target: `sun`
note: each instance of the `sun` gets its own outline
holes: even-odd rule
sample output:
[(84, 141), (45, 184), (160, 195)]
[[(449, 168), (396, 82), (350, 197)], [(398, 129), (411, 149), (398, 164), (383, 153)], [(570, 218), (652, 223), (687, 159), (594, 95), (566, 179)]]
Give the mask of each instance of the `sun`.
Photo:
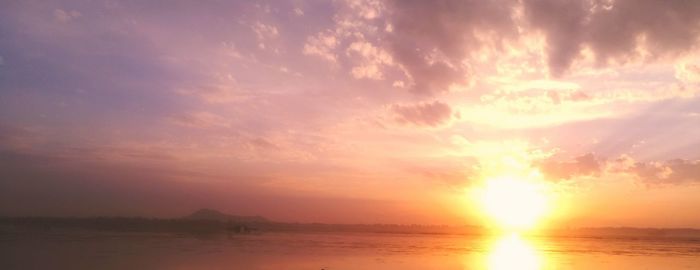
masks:
[(548, 201), (548, 197), (543, 186), (534, 181), (530, 181), (526, 179), (509, 176), (504, 176), (488, 179), (479, 193), (479, 197), (482, 209), (485, 213), (496, 225), (502, 229), (513, 230), (525, 230), (534, 228), (545, 215), (549, 209)]

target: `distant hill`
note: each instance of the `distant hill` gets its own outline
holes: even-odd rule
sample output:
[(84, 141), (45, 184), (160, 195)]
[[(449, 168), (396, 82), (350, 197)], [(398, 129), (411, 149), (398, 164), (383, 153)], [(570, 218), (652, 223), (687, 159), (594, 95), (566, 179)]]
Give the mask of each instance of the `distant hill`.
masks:
[(270, 221), (263, 217), (259, 216), (240, 216), (232, 215), (220, 212), (216, 210), (210, 209), (200, 209), (191, 214), (187, 216), (183, 217), (184, 219), (199, 220), (205, 220), (225, 222), (242, 223), (265, 223)]

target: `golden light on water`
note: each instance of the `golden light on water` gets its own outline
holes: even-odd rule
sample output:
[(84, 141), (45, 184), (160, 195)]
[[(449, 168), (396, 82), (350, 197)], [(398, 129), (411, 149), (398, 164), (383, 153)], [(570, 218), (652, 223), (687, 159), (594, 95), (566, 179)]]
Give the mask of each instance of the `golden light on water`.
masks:
[(545, 259), (543, 255), (539, 253), (534, 244), (528, 240), (523, 238), (517, 234), (507, 234), (496, 240), (490, 248), (486, 261), (487, 269), (492, 270), (510, 270), (514, 269), (527, 270), (538, 270), (542, 269), (545, 262)]

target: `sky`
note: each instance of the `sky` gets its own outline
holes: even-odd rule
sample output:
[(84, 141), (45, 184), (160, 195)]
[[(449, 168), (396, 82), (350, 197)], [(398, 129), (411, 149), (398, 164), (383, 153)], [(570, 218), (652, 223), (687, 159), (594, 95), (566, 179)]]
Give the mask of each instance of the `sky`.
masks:
[(478, 224), (481, 216), (470, 194), (488, 179), (502, 175), (530, 178), (546, 183), (554, 209), (547, 219), (562, 226), (700, 227), (700, 135), (700, 1), (613, 0), (391, 1), (358, 0), (310, 1), (126, 1), (96, 0), (56, 1), (13, 0), (0, 2), (0, 214), (75, 216), (112, 215), (174, 217), (205, 207), (242, 215), (260, 215), (279, 221), (368, 223)]

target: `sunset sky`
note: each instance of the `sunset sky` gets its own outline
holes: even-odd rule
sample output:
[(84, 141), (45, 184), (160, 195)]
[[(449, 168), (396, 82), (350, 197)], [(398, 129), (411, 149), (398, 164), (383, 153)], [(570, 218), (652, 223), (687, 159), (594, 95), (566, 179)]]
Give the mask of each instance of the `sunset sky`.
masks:
[(529, 178), (545, 186), (549, 208), (545, 223), (564, 226), (700, 227), (700, 1), (612, 0), (570, 1), (547, 0), (493, 1), (115, 1), (110, 0), (62, 1), (9, 0), (0, 2), (0, 215), (70, 215), (183, 216), (203, 206), (241, 215), (260, 215), (279, 221), (362, 223), (481, 224), (485, 217), (475, 194), (493, 179)]

